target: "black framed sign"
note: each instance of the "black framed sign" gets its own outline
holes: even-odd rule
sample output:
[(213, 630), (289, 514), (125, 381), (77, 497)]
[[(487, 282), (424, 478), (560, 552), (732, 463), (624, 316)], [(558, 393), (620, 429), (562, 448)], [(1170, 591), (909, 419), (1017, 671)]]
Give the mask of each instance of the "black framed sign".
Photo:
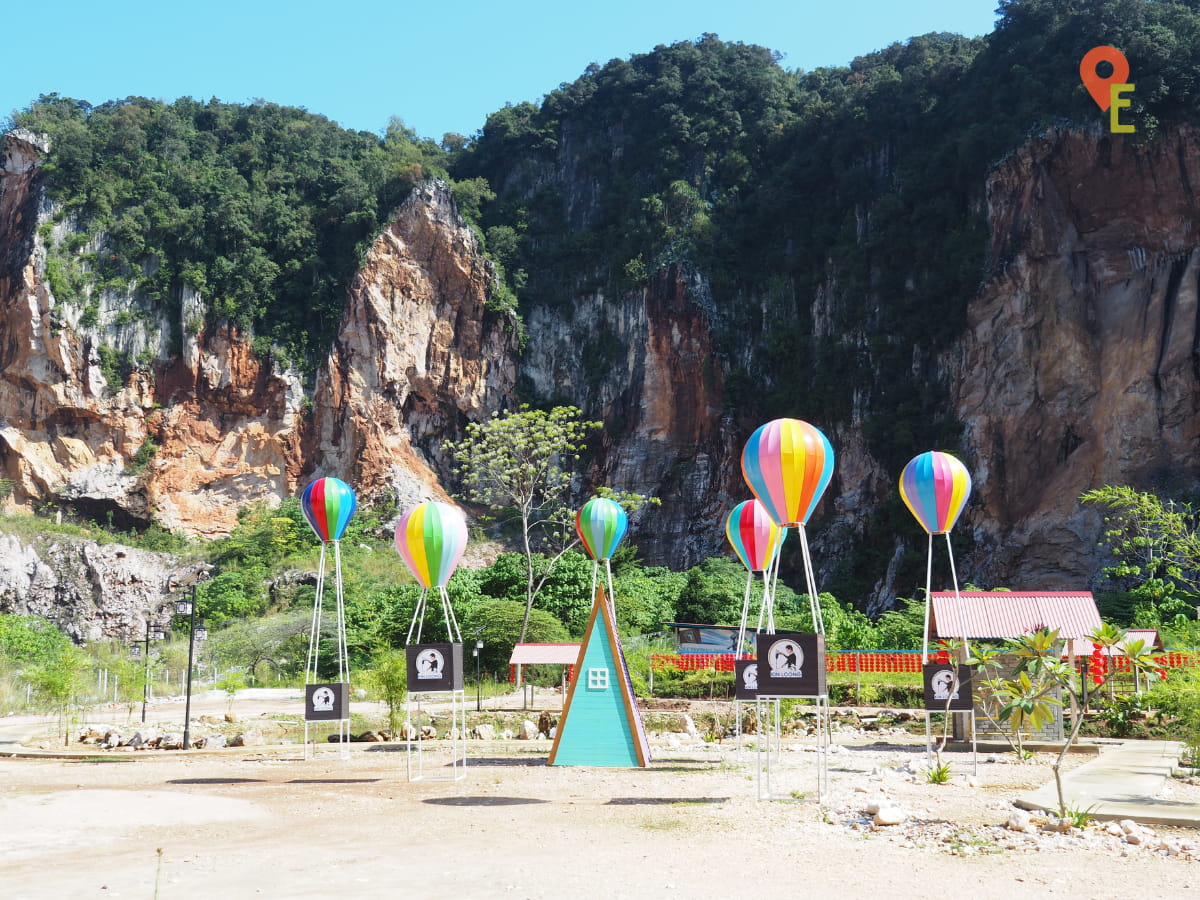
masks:
[(757, 660), (735, 660), (735, 699), (742, 700), (754, 700), (758, 692), (758, 665)]
[(969, 711), (973, 708), (972, 683), (975, 667), (950, 663), (928, 663), (923, 666), (924, 696), (924, 709), (928, 711)]
[(761, 634), (756, 635), (758, 667), (758, 695), (815, 697), (826, 696), (828, 692), (825, 661), (825, 635), (791, 633)]
[(349, 718), (349, 686), (347, 682), (336, 683), (308, 684), (305, 689), (305, 721), (335, 721)]
[(408, 690), (414, 693), (463, 690), (463, 645), (459, 643), (415, 644), (406, 647)]

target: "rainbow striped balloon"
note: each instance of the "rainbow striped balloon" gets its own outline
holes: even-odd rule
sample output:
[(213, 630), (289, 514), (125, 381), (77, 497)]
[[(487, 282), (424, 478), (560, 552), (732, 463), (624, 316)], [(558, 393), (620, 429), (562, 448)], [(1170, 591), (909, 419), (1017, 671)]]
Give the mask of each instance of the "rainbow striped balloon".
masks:
[(834, 450), (823, 432), (808, 423), (797, 419), (783, 418), (774, 420), (758, 428), (746, 443), (741, 458), (743, 475), (754, 496), (763, 504), (772, 520), (782, 528), (806, 524), (815, 509), (831, 478), (834, 464)]
[(771, 518), (762, 504), (756, 500), (748, 500), (737, 505), (728, 516), (726, 526), (727, 537), (734, 550), (747, 569), (752, 572), (764, 571), (778, 552), (783, 533)]
[(411, 509), (397, 523), (395, 534), (395, 546), (413, 575), (423, 587), (444, 587), (460, 561), (468, 541), (468, 530), (464, 514), (456, 507), (440, 502), (425, 502)]
[(628, 518), (624, 509), (615, 501), (604, 498), (593, 498), (585, 503), (578, 511), (576, 517), (576, 530), (586, 550), (593, 560), (610, 560), (626, 533), (628, 526)]
[(932, 535), (950, 532), (963, 509), (972, 489), (972, 479), (964, 464), (952, 455), (938, 451), (928, 451), (915, 457), (906, 465), (899, 482), (902, 499), (925, 530)]
[(301, 496), (301, 507), (304, 516), (315, 533), (322, 542), (339, 541), (356, 510), (357, 503), (354, 493), (346, 483), (336, 478), (327, 477), (315, 480), (306, 487)]

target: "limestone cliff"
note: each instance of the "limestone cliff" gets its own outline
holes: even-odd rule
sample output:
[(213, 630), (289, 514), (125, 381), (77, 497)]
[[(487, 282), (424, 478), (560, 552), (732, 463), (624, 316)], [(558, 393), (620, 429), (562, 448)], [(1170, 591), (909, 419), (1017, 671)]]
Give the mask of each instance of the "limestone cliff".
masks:
[(1197, 302), (1200, 237), (1194, 226), (1200, 211), (1194, 186), (1200, 183), (1200, 135), (1188, 128), (1144, 146), (1102, 133), (1053, 132), (1029, 143), (999, 166), (988, 179), (991, 275), (971, 305), (969, 330), (947, 362), (946, 372), (965, 431), (977, 489), (966, 516), (980, 546), (967, 571), (980, 582), (1044, 588), (1084, 586), (1097, 568), (1098, 512), (1077, 505), (1081, 492), (1106, 483), (1132, 484), (1140, 488), (1186, 488), (1196, 484), (1200, 416), (1200, 325)]
[[(10, 503), (27, 506), (51, 501), (127, 528), (156, 521), (168, 528), (206, 537), (226, 534), (245, 504), (294, 495), (313, 474), (342, 476), (371, 499), (393, 491), (402, 502), (445, 496), (434, 470), (443, 438), (456, 436), (467, 419), (486, 414), (508, 401), (515, 379), (516, 332), (512, 318), (486, 309), (492, 274), (443, 183), (417, 189), (375, 242), (348, 292), (341, 332), (309, 397), (297, 373), (254, 355), (250, 336), (227, 324), (204, 325), (206, 299), (185, 285), (176, 285), (178, 318), (143, 301), (136, 293), (96, 289), (94, 321), (87, 321), (80, 307), (55, 297), (47, 277), (45, 238), (60, 239), (75, 226), (42, 196), (40, 166), (47, 147), (31, 134), (6, 134), (0, 164), (0, 476), (11, 481)], [(127, 361), (129, 370), (112, 373), (112, 358)]]
[(517, 331), (514, 317), (487, 309), (493, 275), (471, 231), (462, 223), (446, 185), (434, 182), (417, 188), (373, 245), (350, 287), (342, 325), (327, 366), (321, 371), (315, 392), (310, 469), (345, 478), (366, 496), (377, 497), (385, 490), (393, 491), (401, 509), (428, 499), (447, 499), (438, 477), (446, 472), (442, 441), (459, 437), (462, 426), (510, 403), (516, 376)]
[[(157, 520), (169, 528), (210, 536), (228, 532), (241, 505), (291, 491), (301, 468), (299, 433), (302, 392), (298, 377), (252, 355), (248, 337), (227, 326), (189, 328), (184, 324), (202, 322), (202, 299), (182, 285), (178, 290), (182, 317), (176, 322), (133, 295), (107, 289), (97, 292), (95, 322), (85, 322), (81, 307), (59, 301), (48, 286), (42, 222), (60, 235), (73, 227), (69, 217), (55, 222), (55, 210), (41, 193), (40, 164), (44, 150), (31, 135), (5, 135), (0, 163), (0, 441), (0, 473), (13, 482), (12, 501), (21, 504), (60, 501), (121, 527)], [(105, 354), (136, 362), (115, 381), (105, 370)]]

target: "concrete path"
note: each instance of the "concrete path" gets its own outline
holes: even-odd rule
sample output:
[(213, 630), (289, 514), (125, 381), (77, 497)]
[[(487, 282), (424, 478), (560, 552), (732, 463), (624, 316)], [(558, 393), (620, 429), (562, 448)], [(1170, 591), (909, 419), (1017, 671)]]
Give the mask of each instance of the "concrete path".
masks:
[[(1192, 827), (1200, 827), (1200, 804), (1161, 799), (1164, 786), (1183, 753), (1183, 744), (1175, 741), (1134, 740), (1103, 749), (1098, 757), (1063, 774), (1064, 799), (1069, 808), (1083, 810), (1092, 807), (1092, 817), (1104, 820), (1132, 819), (1140, 823)], [(1058, 812), (1056, 785), (1052, 782), (1017, 800), (1016, 805), (1025, 809)]]

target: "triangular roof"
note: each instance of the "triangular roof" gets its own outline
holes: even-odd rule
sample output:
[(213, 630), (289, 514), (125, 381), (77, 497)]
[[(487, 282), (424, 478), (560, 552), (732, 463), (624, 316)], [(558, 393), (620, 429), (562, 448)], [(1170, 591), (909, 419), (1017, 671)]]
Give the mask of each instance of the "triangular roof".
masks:
[(645, 767), (649, 761), (648, 744), (618, 635), (612, 609), (607, 600), (602, 586), (597, 586), (591, 613), (578, 654), (573, 676), (548, 760), (548, 765), (579, 765), (625, 767)]
[(961, 591), (957, 598), (953, 592), (932, 592), (931, 629), (933, 634), (942, 639), (1006, 639), (1015, 638), (1043, 627), (1057, 629), (1063, 640), (1083, 638), (1102, 625), (1092, 592)]

